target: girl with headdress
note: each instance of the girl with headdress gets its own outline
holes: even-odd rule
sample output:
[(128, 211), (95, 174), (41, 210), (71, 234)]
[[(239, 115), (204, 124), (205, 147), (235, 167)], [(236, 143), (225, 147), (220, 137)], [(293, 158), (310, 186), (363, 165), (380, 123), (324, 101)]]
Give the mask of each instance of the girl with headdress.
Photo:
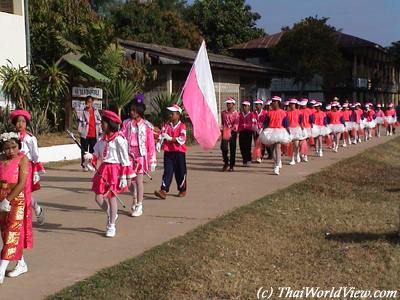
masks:
[(0, 137), (0, 168), (0, 227), (3, 244), (0, 263), (0, 284), (2, 284), (10, 261), (18, 261), (16, 268), (7, 274), (10, 277), (16, 277), (28, 271), (27, 265), (24, 260), (23, 255), (23, 248), (32, 248), (32, 220), (26, 212), (31, 210), (31, 202), (25, 197), (24, 190), (26, 181), (29, 180), (29, 159), (20, 151), (22, 146), (18, 134), (13, 132), (9, 133), (3, 133)]

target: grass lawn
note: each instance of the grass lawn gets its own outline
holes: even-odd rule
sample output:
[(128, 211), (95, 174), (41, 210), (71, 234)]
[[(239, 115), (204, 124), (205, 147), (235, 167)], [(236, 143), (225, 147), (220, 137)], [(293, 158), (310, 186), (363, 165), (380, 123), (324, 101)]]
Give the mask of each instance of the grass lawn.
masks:
[(387, 143), (367, 151), (353, 158), (342, 161), (316, 174), (310, 176), (303, 182), (265, 197), (196, 229), (190, 233), (154, 248), (137, 257), (102, 271), (87, 279), (63, 290), (48, 299), (255, 299), (258, 287), (289, 287), (300, 289), (304, 287), (319, 287), (326, 289), (343, 286), (359, 289), (400, 289), (400, 249), (397, 234), (400, 198), (400, 138)]
[[(57, 145), (70, 144), (71, 144), (75, 142), (68, 136), (66, 132), (57, 132), (53, 133), (49, 133), (37, 136), (38, 142), (39, 147), (45, 147)], [(79, 141), (79, 135), (76, 134), (76, 136)]]

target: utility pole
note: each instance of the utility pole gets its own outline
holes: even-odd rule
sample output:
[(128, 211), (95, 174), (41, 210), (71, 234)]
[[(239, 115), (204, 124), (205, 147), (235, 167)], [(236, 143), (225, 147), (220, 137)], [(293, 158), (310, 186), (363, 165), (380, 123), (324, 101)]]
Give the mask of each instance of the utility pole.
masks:
[(26, 58), (28, 69), (30, 69), (31, 61), (31, 46), (30, 39), (29, 12), (29, 5), (28, 0), (24, 0), (24, 10), (25, 24), (25, 28), (26, 48)]

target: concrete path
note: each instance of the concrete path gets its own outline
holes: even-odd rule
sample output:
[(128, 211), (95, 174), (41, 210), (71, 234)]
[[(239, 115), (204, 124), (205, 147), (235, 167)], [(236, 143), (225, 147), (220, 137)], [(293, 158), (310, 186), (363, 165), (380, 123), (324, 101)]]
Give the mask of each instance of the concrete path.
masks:
[[(106, 218), (94, 202), (94, 196), (91, 190), (91, 174), (81, 172), (78, 165), (71, 165), (58, 170), (49, 170), (43, 180), (42, 189), (34, 194), (45, 210), (46, 224), (41, 227), (34, 226), (34, 249), (24, 252), (30, 271), (18, 278), (13, 279), (7, 278), (0, 288), (0, 299), (5, 300), (40, 299), (87, 277), (103, 268), (111, 266), (140, 254), (146, 250), (187, 232), (235, 208), (249, 203), (263, 196), (303, 180), (306, 176), (334, 163), (341, 159), (353, 156), (369, 148), (392, 139), (388, 137), (382, 137), (368, 142), (339, 149), (339, 153), (326, 152), (323, 158), (310, 157), (310, 162), (288, 167), (286, 160), (280, 176), (272, 175), (271, 161), (266, 161), (260, 165), (255, 164), (248, 168), (239, 167), (232, 173), (220, 171), (222, 166), (219, 146), (208, 152), (202, 152), (199, 147), (191, 147), (187, 155), (188, 173), (188, 194), (186, 198), (177, 198), (174, 182), (171, 194), (166, 200), (158, 200), (153, 195), (153, 191), (159, 188), (162, 171), (162, 167), (153, 174), (154, 180), (145, 182), (145, 195), (144, 216), (135, 219), (128, 215), (129, 210), (121, 210), (117, 226), (117, 237), (110, 239), (104, 237)], [(125, 193), (121, 198), (130, 206), (131, 196)]]

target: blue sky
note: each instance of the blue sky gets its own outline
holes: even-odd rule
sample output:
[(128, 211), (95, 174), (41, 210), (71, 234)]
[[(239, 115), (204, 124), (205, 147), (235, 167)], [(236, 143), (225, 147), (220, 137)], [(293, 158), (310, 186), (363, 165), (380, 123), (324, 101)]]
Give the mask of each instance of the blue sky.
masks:
[[(258, 26), (264, 28), (268, 34), (279, 32), (281, 27), (286, 25), (291, 26), (298, 21), (308, 16), (330, 17), (328, 23), (343, 31), (345, 33), (357, 36), (366, 39), (384, 46), (389, 46), (391, 42), (400, 40), (400, 0), (249, 0), (245, 1), (252, 7), (252, 10), (258, 12), (262, 17), (258, 22)], [(190, 4), (194, 0), (189, 0)]]

